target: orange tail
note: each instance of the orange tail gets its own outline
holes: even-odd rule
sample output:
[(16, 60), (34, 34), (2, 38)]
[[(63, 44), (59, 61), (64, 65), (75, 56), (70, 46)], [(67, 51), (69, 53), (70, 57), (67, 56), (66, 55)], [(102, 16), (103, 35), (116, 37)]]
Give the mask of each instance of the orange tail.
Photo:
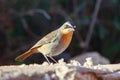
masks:
[(26, 59), (28, 57), (34, 53), (32, 50), (28, 50), (28, 51), (22, 54), (15, 59), (17, 61)]

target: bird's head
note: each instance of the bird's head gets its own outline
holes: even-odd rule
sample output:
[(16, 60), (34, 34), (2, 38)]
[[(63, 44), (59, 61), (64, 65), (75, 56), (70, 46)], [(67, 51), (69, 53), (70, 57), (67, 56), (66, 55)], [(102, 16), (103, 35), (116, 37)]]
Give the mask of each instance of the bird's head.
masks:
[(76, 30), (74, 28), (76, 27), (72, 22), (68, 21), (69, 22), (65, 22), (60, 28), (60, 32), (61, 30), (62, 34), (67, 34)]

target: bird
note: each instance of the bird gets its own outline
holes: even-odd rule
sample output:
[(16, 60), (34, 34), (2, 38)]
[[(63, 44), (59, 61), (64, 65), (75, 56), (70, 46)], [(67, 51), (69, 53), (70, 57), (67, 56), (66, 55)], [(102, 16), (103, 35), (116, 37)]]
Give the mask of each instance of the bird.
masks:
[(53, 61), (57, 63), (57, 61), (52, 57), (55, 56), (56, 56), (60, 54), (64, 51), (65, 51), (65, 50), (69, 45), (72, 39), (74, 31), (75, 31), (75, 27), (76, 27), (72, 21), (68, 21), (66, 22), (59, 28), (49, 33), (44, 37), (41, 39), (27, 51), (24, 53), (18, 56), (15, 60), (16, 61), (23, 60), (30, 56), (31, 55), (37, 53), (41, 53), (45, 58), (50, 65), (50, 62), (47, 57), (51, 58)]

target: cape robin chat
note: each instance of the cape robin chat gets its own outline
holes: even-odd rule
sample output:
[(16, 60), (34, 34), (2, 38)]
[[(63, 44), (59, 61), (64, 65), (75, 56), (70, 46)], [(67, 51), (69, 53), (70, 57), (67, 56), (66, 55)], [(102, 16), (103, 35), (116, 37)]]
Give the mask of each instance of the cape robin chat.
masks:
[(53, 31), (48, 34), (40, 40), (31, 48), (26, 52), (19, 56), (15, 59), (16, 61), (20, 60), (24, 60), (25, 59), (29, 56), (35, 53), (39, 53), (38, 52), (42, 53), (48, 62), (50, 65), (50, 63), (47, 57), (49, 57), (54, 61), (56, 62), (56, 60), (51, 57), (54, 56), (55, 56), (61, 53), (67, 48), (71, 41), (73, 34), (74, 29), (75, 27), (73, 23), (71, 22), (65, 22), (61, 27), (56, 30)]

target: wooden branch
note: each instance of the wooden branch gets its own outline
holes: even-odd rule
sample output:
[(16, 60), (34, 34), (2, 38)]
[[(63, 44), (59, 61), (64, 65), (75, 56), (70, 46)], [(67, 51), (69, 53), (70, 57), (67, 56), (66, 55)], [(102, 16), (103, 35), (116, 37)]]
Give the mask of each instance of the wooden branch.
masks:
[(46, 62), (42, 63), (44, 64), (38, 65), (40, 64), (36, 64), (24, 65), (26, 64), (20, 65), (16, 65), (4, 66), (0, 66), (0, 79), (3, 80), (40, 80), (38, 79), (43, 80), (120, 80), (120, 64), (116, 64), (102, 65), (95, 65), (97, 66), (91, 65), (86, 65), (88, 66), (83, 65), (83, 66), (79, 63), (78, 62), (73, 60), (69, 63), (65, 63), (62, 58), (61, 60), (57, 61), (59, 62), (55, 64), (51, 63), (50, 65)]
[(96, 0), (95, 10), (94, 11), (92, 17), (91, 24), (90, 24), (88, 33), (86, 37), (85, 44), (87, 46), (89, 46), (89, 41), (90, 43), (91, 38), (95, 25), (97, 17), (97, 15), (99, 11), (101, 2), (103, 1), (101, 0)]

